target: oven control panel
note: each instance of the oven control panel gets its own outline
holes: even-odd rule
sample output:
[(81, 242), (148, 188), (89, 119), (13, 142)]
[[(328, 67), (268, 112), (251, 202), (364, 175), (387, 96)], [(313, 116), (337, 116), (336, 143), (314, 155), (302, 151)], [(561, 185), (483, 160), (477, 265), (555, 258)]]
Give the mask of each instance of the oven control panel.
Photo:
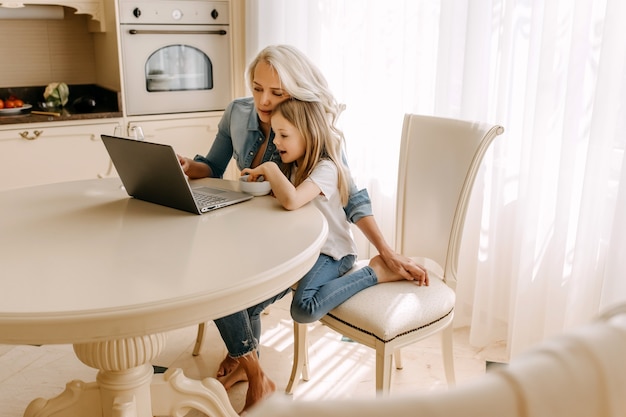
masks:
[(189, 25), (200, 24), (204, 25), (209, 24), (229, 25), (229, 6), (228, 1), (182, 0), (119, 0), (119, 20), (120, 24), (184, 24)]

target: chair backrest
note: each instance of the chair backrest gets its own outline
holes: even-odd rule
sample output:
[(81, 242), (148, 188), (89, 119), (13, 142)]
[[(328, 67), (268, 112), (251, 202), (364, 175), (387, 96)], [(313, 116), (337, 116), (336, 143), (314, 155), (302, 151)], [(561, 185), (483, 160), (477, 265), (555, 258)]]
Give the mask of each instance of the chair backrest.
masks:
[(502, 126), (452, 119), (410, 114), (405, 114), (401, 141), (398, 180), (396, 222), (396, 251), (410, 257), (422, 257), (433, 260), (443, 269), (444, 279), (453, 286), (455, 282), (459, 248), (470, 194), (484, 154), (495, 137), (504, 131)]

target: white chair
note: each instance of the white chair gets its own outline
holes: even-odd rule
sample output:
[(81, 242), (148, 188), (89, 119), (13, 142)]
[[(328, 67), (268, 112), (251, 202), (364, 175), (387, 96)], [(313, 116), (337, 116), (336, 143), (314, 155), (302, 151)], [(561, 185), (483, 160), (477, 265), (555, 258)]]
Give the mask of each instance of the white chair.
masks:
[[(352, 340), (376, 350), (376, 388), (378, 393), (387, 394), (390, 390), (392, 358), (395, 351), (396, 367), (401, 368), (400, 348), (442, 331), (443, 337), (442, 345), (445, 373), (449, 386), (455, 383), (453, 362), (452, 333), (458, 256), (465, 217), (471, 190), (483, 156), (495, 137), (503, 132), (503, 127), (468, 121), (407, 114), (404, 119), (401, 141), (397, 190), (396, 233), (395, 248), (397, 252), (434, 266), (429, 269), (430, 283), (429, 287), (420, 287), (409, 281), (402, 281), (377, 285), (360, 292), (327, 314), (320, 322)], [(295, 339), (293, 369), (286, 391), (292, 394), (302, 375), (304, 380), (309, 380), (307, 326), (294, 322)]]
[(205, 334), (206, 326), (207, 322), (201, 322), (203, 323), (199, 323), (198, 328), (196, 339), (196, 340), (192, 354), (193, 356), (197, 356), (199, 355), (202, 348), (202, 346)]
[(626, 303), (608, 311), (592, 323), (553, 337), (531, 348), (515, 358), (506, 366), (499, 366), (480, 377), (451, 389), (425, 393), (401, 394), (392, 397), (359, 399), (335, 399), (323, 401), (292, 401), (283, 396), (274, 396), (248, 412), (249, 417), (284, 417), (288, 416), (309, 417), (376, 417), (386, 415), (397, 417), (413, 416), (428, 417), (552, 417), (556, 416), (579, 417), (626, 417), (626, 363), (622, 355), (626, 348)]

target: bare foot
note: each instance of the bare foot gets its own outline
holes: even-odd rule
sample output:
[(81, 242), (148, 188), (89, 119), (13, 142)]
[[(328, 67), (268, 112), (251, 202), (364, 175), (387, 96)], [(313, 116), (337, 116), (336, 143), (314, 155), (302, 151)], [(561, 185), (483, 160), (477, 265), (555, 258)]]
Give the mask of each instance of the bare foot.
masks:
[(405, 279), (402, 275), (389, 269), (388, 267), (380, 255), (377, 255), (370, 260), (369, 265), (375, 272), (379, 283), (388, 282), (399, 281)]
[(246, 398), (246, 402), (244, 407), (242, 411), (246, 411), (250, 409), (250, 408), (271, 395), (276, 391), (276, 388), (274, 382), (270, 380), (267, 376), (263, 375), (259, 384), (249, 384), (247, 393)]
[(228, 355), (227, 355), (220, 365), (217, 372), (217, 378), (226, 376), (233, 371), (239, 366), (239, 361), (238, 363), (237, 359), (233, 358)]
[(239, 362), (247, 375), (249, 384), (244, 407), (242, 411), (245, 412), (265, 398), (268, 397), (276, 391), (275, 383), (269, 379), (262, 370), (256, 353), (252, 353), (239, 358)]
[(244, 369), (237, 361), (235, 369), (223, 376), (217, 377), (218, 381), (223, 385), (226, 390), (228, 390), (237, 383), (248, 380), (248, 377)]

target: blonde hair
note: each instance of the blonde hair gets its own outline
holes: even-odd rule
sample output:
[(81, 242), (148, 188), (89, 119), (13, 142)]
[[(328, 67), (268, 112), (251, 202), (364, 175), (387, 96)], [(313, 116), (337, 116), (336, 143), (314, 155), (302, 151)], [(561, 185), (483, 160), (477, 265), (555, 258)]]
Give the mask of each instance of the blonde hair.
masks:
[(249, 88), (253, 91), (254, 71), (259, 62), (266, 62), (275, 70), (280, 80), (283, 89), (292, 97), (301, 101), (319, 102), (323, 107), (329, 119), (330, 127), (343, 142), (343, 132), (336, 127), (338, 117), (345, 108), (345, 105), (338, 103), (331, 91), (325, 78), (317, 66), (297, 48), (289, 45), (270, 45), (261, 50), (248, 66), (246, 75)]
[[(325, 112), (324, 107), (320, 101), (303, 101), (291, 98), (279, 103), (272, 113), (272, 117), (276, 114), (280, 114), (297, 129), (305, 141), (306, 147), (302, 166), (298, 166), (293, 182), (296, 187), (308, 178), (321, 159), (329, 159), (336, 165), (338, 173), (338, 187), (342, 203), (345, 207), (349, 196), (349, 171), (342, 161), (341, 151), (342, 147), (342, 140), (333, 130)], [(295, 163), (283, 164), (283, 170), (289, 178)]]

